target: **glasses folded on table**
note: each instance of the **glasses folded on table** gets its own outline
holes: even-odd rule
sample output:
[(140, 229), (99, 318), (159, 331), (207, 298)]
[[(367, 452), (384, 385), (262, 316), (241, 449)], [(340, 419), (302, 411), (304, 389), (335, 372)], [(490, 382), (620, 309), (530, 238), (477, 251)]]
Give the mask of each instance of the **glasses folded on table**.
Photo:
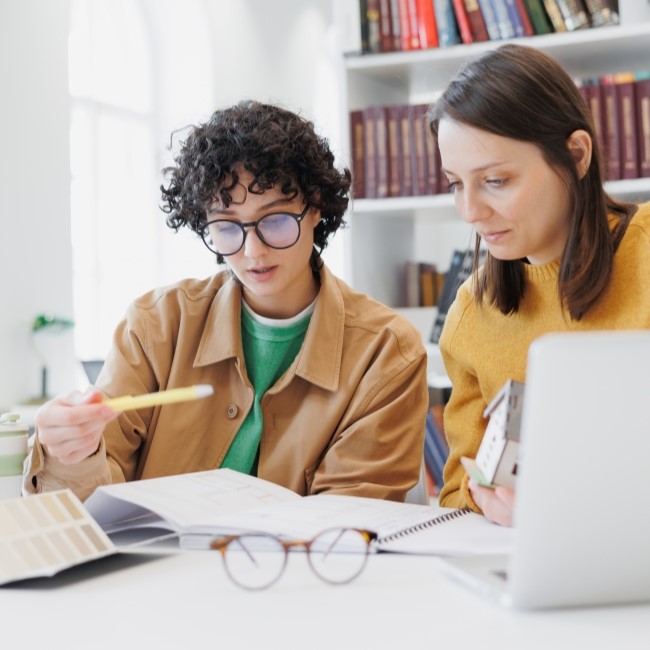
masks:
[(319, 578), (331, 584), (345, 584), (355, 579), (364, 570), (373, 540), (377, 539), (376, 533), (366, 530), (351, 528), (336, 528), (323, 531), (309, 541), (284, 540), (274, 535), (263, 533), (251, 533), (223, 536), (212, 540), (210, 547), (221, 552), (226, 572), (233, 582), (244, 589), (259, 590), (267, 588), (276, 582), (284, 572), (290, 551), (299, 550), (306, 552), (310, 567)]

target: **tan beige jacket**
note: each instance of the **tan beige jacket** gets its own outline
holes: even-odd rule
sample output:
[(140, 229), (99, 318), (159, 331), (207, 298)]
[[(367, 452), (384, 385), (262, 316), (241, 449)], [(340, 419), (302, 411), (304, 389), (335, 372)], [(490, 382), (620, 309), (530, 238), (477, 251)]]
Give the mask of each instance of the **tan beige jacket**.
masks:
[[(264, 428), (261, 437), (258, 476), (289, 488), (303, 495), (329, 491), (401, 501), (418, 479), (422, 459), (424, 426), (427, 406), (426, 355), (419, 333), (404, 319), (385, 306), (353, 290), (323, 268), (318, 300), (302, 347), (289, 369), (262, 398)], [(215, 395), (196, 401), (126, 412), (107, 426), (99, 452), (78, 464), (67, 467), (48, 457), (36, 440), (25, 474), (25, 491), (34, 492), (70, 487), (83, 499), (99, 484), (218, 468), (253, 403), (254, 392), (246, 372), (240, 332), (241, 289), (227, 271), (204, 280), (185, 280), (175, 285), (150, 292), (133, 303), (115, 333), (114, 343), (96, 385), (108, 395), (137, 394), (195, 384), (212, 384)]]

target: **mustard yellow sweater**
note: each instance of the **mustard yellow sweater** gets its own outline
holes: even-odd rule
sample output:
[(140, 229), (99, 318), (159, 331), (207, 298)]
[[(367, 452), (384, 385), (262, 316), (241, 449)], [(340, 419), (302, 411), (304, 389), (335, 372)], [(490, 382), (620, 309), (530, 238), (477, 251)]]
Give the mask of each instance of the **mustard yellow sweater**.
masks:
[(445, 431), (449, 442), (450, 454), (444, 469), (444, 485), (440, 495), (440, 504), (446, 507), (469, 507), (478, 510), (467, 489), (467, 478), (459, 460), (462, 455), (475, 458), (487, 423), (481, 414), (508, 378), (524, 382), (528, 348), (534, 339), (549, 332), (607, 329), (650, 329), (650, 202), (641, 206), (631, 221), (615, 255), (610, 284), (600, 300), (580, 321), (572, 321), (566, 310), (560, 307), (557, 290), (559, 260), (548, 264), (526, 266), (526, 291), (517, 313), (504, 315), (491, 305), (480, 306), (474, 301), (469, 280), (462, 285), (448, 314), (440, 342), (440, 346), (445, 366), (453, 386), (451, 397), (444, 414)]

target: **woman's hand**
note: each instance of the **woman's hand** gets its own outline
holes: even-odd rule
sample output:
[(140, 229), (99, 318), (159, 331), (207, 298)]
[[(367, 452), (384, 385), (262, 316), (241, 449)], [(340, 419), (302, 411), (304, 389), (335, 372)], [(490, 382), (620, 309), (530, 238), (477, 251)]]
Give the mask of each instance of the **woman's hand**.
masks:
[(98, 391), (93, 391), (88, 394), (76, 392), (50, 400), (38, 410), (35, 420), (39, 441), (49, 456), (56, 458), (63, 464), (75, 464), (95, 453), (99, 448), (103, 431), (107, 423), (115, 419), (120, 414), (102, 403), (102, 394)]
[(513, 526), (513, 514), (515, 498), (515, 491), (505, 487), (487, 488), (479, 485), (471, 478), (467, 484), (474, 501), (481, 509), (486, 518), (498, 524), (505, 526)]

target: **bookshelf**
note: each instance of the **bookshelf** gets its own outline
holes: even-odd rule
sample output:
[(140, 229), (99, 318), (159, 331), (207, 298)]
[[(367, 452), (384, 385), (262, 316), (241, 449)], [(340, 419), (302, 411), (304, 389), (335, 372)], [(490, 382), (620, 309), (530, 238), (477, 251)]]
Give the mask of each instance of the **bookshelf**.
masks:
[[(349, 232), (346, 258), (349, 280), (354, 287), (393, 307), (403, 305), (403, 265), (410, 260), (433, 261), (441, 271), (446, 271), (453, 248), (468, 248), (472, 237), (471, 229), (457, 217), (451, 194), (424, 196), (353, 200), (348, 214)], [(431, 102), (458, 70), (465, 60), (502, 44), (507, 41), (488, 41), (426, 50), (342, 56), (342, 89), (341, 108), (342, 140), (345, 159), (350, 162), (349, 112), (373, 105), (381, 105)], [(637, 71), (650, 70), (650, 21), (637, 24), (610, 26), (512, 39), (517, 43), (541, 49), (558, 60), (576, 79), (627, 70)], [(650, 178), (609, 182), (606, 186), (610, 193), (632, 200), (650, 200)], [(412, 319), (414, 310), (407, 310), (406, 315)]]

